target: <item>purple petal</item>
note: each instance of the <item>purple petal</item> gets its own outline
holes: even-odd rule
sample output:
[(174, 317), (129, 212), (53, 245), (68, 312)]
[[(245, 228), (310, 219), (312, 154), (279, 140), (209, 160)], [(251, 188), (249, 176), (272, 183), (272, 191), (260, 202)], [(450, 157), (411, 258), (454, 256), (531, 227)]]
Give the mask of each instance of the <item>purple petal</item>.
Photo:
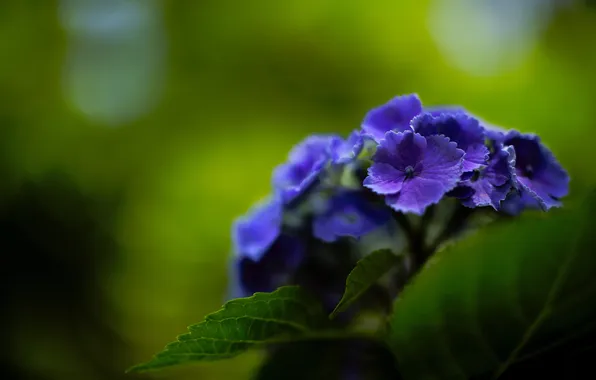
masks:
[(405, 212), (421, 213), (428, 206), (439, 201), (446, 193), (454, 188), (458, 182), (462, 173), (462, 162), (465, 151), (458, 149), (456, 143), (443, 136), (437, 135), (425, 137), (411, 131), (399, 132), (389, 131), (381, 142), (373, 158), (374, 163), (369, 170), (369, 175), (364, 182), (364, 186), (368, 187), (381, 194), (387, 194), (386, 203), (394, 209)]
[(470, 171), (466, 172), (463, 172), (460, 178), (461, 181), (465, 181), (470, 179), (475, 176), (475, 171)]
[(510, 215), (515, 216), (519, 215), (523, 210), (527, 208), (532, 209), (541, 209), (542, 207), (538, 201), (532, 196), (527, 192), (522, 189), (518, 191), (510, 192), (507, 196), (504, 201), (501, 202), (501, 207), (500, 211)]
[(386, 198), (387, 204), (399, 211), (420, 214), (430, 205), (438, 202), (444, 195), (455, 187), (462, 173), (462, 158), (465, 153), (446, 137), (434, 135), (426, 138), (427, 145), (421, 163), (422, 169), (420, 173), (412, 178), (405, 181), (400, 192), (395, 195)]
[(424, 112), (436, 117), (437, 116), (439, 116), (443, 114), (453, 114), (466, 112), (464, 108), (457, 106), (447, 105), (447, 106), (425, 107)]
[(490, 182), (480, 180), (471, 185), (471, 187), (474, 191), (472, 195), (468, 198), (461, 201), (464, 206), (473, 208), (476, 207), (491, 206), (496, 210), (500, 210), (500, 205), (510, 191), (512, 186), (506, 186), (506, 185), (498, 187), (493, 186)]
[(240, 259), (237, 264), (238, 268), (239, 285), (246, 295), (251, 295), (256, 292), (269, 292), (289, 283), (296, 270), (305, 257), (306, 251), (303, 239), (299, 237), (286, 235), (280, 235), (279, 237), (263, 256), (257, 260), (245, 257)]
[(385, 135), (384, 139), (381, 140), (372, 159), (374, 162), (387, 163), (402, 171), (409, 166), (414, 167), (420, 161), (427, 144), (426, 139), (418, 134), (413, 133), (412, 131), (400, 132), (389, 131)]
[(363, 185), (378, 194), (393, 194), (398, 192), (401, 190), (403, 182), (405, 178), (405, 173), (386, 163), (374, 163), (368, 170), (368, 175), (364, 180)]
[(333, 163), (340, 164), (344, 164), (352, 161), (359, 155), (363, 148), (364, 144), (364, 140), (360, 131), (353, 131), (346, 140), (338, 137), (333, 140), (330, 145), (330, 152)]
[[(494, 205), (491, 196), (494, 187), (485, 181), (478, 181), (469, 186), (474, 190), (472, 194), (469, 198), (462, 200), (462, 204), (467, 207), (471, 208), (484, 206), (493, 205), (494, 208), (498, 208), (499, 204), (497, 202), (497, 206)], [(506, 195), (507, 193), (503, 194)]]
[(377, 142), (384, 138), (386, 132), (391, 130), (398, 131), (403, 131), (410, 130), (410, 122), (414, 117), (422, 112), (422, 105), (419, 97), (414, 93), (409, 95), (399, 96), (395, 97), (385, 104), (378, 107), (374, 108), (367, 113), (362, 124), (362, 130), (373, 137)]
[(544, 210), (562, 205), (558, 198), (565, 197), (568, 193), (569, 183), (569, 175), (561, 166), (555, 158), (550, 150), (543, 145), (537, 136), (529, 134), (522, 134), (516, 131), (509, 131), (505, 137), (504, 144), (512, 146), (515, 150), (516, 158), (516, 175), (519, 183), (523, 190), (536, 199)]
[(496, 126), (485, 124), (484, 123), (485, 133), (486, 137), (494, 143), (498, 144), (502, 144), (505, 139), (506, 130)]
[(283, 165), (276, 168), (273, 175), (274, 181), (274, 187), (283, 200), (284, 204), (289, 204), (296, 199), (311, 187), (316, 181), (321, 171), (324, 166), (325, 160), (320, 160), (312, 165), (306, 174), (302, 168), (296, 168), (295, 166)]
[(469, 172), (487, 165), (487, 163), (489, 156), (489, 151), (487, 147), (483, 144), (475, 144), (469, 146), (465, 151), (465, 155), (463, 163), (463, 168), (464, 172)]
[(384, 224), (389, 220), (390, 214), (387, 208), (372, 204), (365, 200), (360, 192), (347, 192), (336, 196), (331, 201), (328, 210), (322, 214), (315, 217), (313, 223), (313, 235), (321, 240), (328, 242), (335, 242), (339, 237), (348, 236), (359, 238), (365, 235)]
[(463, 113), (451, 114), (445, 114), (435, 117), (430, 114), (426, 113), (415, 118), (412, 122), (414, 130), (424, 136), (443, 135), (456, 143), (458, 148), (462, 149), (466, 154), (464, 158), (464, 172), (470, 171), (486, 165), (489, 157), (489, 151), (485, 145), (485, 140), (484, 129), (480, 126), (479, 121)]
[(233, 235), (234, 248), (237, 255), (250, 258), (257, 261), (264, 253), (270, 247), (280, 234), (282, 217), (282, 205), (280, 199), (276, 198), (270, 198), (253, 206), (247, 215), (239, 218), (234, 222), (232, 235)]
[(559, 207), (563, 204), (560, 201), (552, 197), (551, 196), (547, 188), (540, 183), (523, 176), (518, 176), (518, 181), (522, 189), (539, 202), (541, 208), (545, 211), (553, 207)]
[(521, 199), (520, 193), (517, 191), (508, 194), (505, 199), (501, 203), (500, 207), (500, 211), (504, 213), (512, 216), (516, 216), (520, 214), (524, 209), (524, 205)]
[(322, 156), (327, 156), (330, 143), (338, 136), (332, 135), (310, 135), (293, 147), (289, 154), (289, 162), (296, 163), (300, 163), (305, 161), (314, 160)]
[(543, 171), (536, 174), (534, 181), (540, 183), (546, 190), (550, 196), (558, 198), (565, 197), (569, 191), (569, 183), (570, 179), (566, 170), (562, 168), (562, 167), (549, 150), (543, 146), (543, 153), (548, 164), (547, 168)]
[(462, 164), (464, 151), (458, 148), (456, 143), (443, 136), (435, 135), (426, 138), (427, 146), (424, 156), (421, 162), (423, 168), (419, 176), (426, 179), (434, 180), (443, 184), (446, 193), (455, 187), (462, 173)]
[(515, 166), (515, 151), (510, 147), (508, 147), (495, 153), (487, 168), (483, 170), (483, 178), (492, 185), (496, 187), (502, 186), (512, 181), (516, 181)]
[(398, 211), (405, 213), (423, 214), (426, 207), (439, 202), (447, 191), (445, 185), (441, 182), (436, 180), (419, 177), (414, 178), (404, 182), (402, 189), (398, 194), (389, 195), (385, 198), (387, 205)]
[(316, 181), (321, 171), (330, 158), (330, 146), (337, 138), (336, 136), (318, 135), (314, 135), (308, 137), (291, 150), (288, 161), (274, 169), (273, 178), (273, 184), (276, 192), (280, 194), (284, 203), (288, 204), (311, 187)]
[(462, 197), (462, 204), (467, 207), (475, 207), (492, 206), (495, 210), (499, 210), (501, 202), (504, 200), (512, 188), (515, 180), (515, 157), (513, 148), (509, 148), (498, 151), (493, 157), (486, 168), (477, 170), (477, 178), (472, 178), (463, 182), (458, 186), (471, 189), (472, 193), (467, 197)]

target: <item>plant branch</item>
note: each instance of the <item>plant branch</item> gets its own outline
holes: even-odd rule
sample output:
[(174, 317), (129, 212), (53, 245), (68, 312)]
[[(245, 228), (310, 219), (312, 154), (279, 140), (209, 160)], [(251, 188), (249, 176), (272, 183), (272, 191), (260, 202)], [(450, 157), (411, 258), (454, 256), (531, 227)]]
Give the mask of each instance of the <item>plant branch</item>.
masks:
[(441, 244), (450, 239), (456, 235), (461, 232), (464, 227), (466, 222), (473, 212), (474, 209), (458, 205), (456, 209), (451, 216), (440, 235), (435, 240), (431, 245), (428, 250), (431, 254), (435, 252)]
[(394, 218), (406, 234), (408, 240), (409, 250), (411, 255), (412, 263), (413, 273), (417, 272), (418, 268), (423, 264), (427, 255), (426, 251), (425, 242), (426, 226), (428, 217), (425, 219), (426, 213), (423, 217), (420, 225), (417, 230), (404, 214), (399, 212), (394, 212)]

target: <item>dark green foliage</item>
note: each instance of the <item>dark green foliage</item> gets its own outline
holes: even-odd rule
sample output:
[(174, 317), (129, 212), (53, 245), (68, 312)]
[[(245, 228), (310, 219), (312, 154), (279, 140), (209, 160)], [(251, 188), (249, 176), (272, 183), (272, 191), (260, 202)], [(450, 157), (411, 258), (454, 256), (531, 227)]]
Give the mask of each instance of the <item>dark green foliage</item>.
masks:
[(592, 231), (592, 221), (596, 211), (596, 195), (592, 193), (586, 202), (547, 214), (534, 214), (486, 228), (436, 255), (396, 302), (388, 341), (396, 354), (404, 377), (410, 379), (516, 378), (516, 372), (529, 374), (535, 370), (550, 366), (551, 370), (565, 368), (565, 359), (555, 360), (548, 355), (564, 346), (568, 347), (563, 353), (574, 353), (574, 361), (589, 351), (594, 339), (585, 339), (596, 332), (596, 255), (594, 251), (596, 236)]
[(207, 316), (203, 322), (189, 327), (189, 332), (178, 337), (177, 341), (169, 344), (149, 362), (132, 367), (129, 371), (136, 372), (158, 369), (184, 363), (224, 359), (233, 357), (258, 344), (284, 341), (298, 335), (307, 334), (325, 322), (326, 318), (319, 304), (315, 302), (301, 288), (291, 286), (281, 288), (271, 293), (255, 293), (252, 297), (236, 299), (225, 304), (221, 310)]
[(330, 317), (333, 318), (336, 314), (345, 310), (386, 273), (396, 265), (402, 259), (388, 249), (381, 249), (371, 253), (360, 260), (347, 278), (346, 283), (346, 288), (342, 298), (333, 311)]
[(306, 380), (352, 379), (373, 380), (399, 380), (400, 376), (394, 359), (390, 351), (380, 343), (367, 339), (348, 339), (338, 340), (312, 340), (283, 345), (278, 345), (271, 347), (271, 354), (269, 358), (254, 375), (253, 380)]

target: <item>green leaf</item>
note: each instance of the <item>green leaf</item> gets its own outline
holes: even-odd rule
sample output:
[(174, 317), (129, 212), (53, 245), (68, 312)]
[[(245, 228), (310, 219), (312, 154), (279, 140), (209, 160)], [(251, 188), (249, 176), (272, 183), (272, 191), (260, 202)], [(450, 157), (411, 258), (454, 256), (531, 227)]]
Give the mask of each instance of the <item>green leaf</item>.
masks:
[(271, 293), (256, 293), (251, 297), (237, 299), (227, 302), (221, 310), (207, 316), (203, 322), (189, 327), (190, 332), (179, 336), (175, 342), (169, 344), (149, 362), (132, 367), (128, 372), (140, 372), (192, 362), (209, 361), (231, 358), (258, 344), (291, 340), (303, 334), (308, 334), (325, 322), (327, 318), (318, 302), (312, 299), (299, 287), (290, 286), (280, 288)]
[(333, 318), (339, 313), (345, 310), (378, 280), (402, 259), (393, 253), (388, 249), (381, 249), (371, 253), (358, 261), (355, 267), (347, 277), (345, 291), (342, 298), (337, 305), (329, 317)]
[(578, 205), (568, 204), (565, 209), (527, 215), (521, 218), (495, 224), (437, 254), (405, 290), (396, 302), (388, 342), (396, 356), (405, 379), (466, 379), (477, 376), (495, 379), (515, 371), (516, 363), (536, 359), (562, 345), (570, 343), (596, 331), (596, 235), (590, 222), (596, 217), (596, 196), (593, 192), (585, 202)]

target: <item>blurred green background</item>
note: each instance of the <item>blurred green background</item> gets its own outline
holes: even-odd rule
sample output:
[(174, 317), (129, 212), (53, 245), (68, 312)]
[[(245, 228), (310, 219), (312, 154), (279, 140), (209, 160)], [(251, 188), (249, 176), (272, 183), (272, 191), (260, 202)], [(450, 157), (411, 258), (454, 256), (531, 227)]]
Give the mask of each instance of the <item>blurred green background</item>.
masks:
[(312, 132), (348, 132), (357, 127), (366, 111), (398, 94), (417, 92), (426, 105), (460, 104), (492, 124), (540, 134), (572, 175), (572, 193), (577, 193), (596, 180), (594, 138), (596, 111), (596, 8), (591, 1), (379, 0), (365, 2), (330, 0), (243, 1), (221, 0), (180, 1), (134, 0), (13, 0), (0, 4), (0, 221), (2, 333), (5, 337), (1, 374), (6, 378), (47, 379), (245, 379), (259, 360), (256, 352), (229, 361), (142, 375), (123, 375), (126, 367), (146, 359), (222, 303), (226, 291), (230, 222), (269, 191), (270, 173), (299, 139)]

